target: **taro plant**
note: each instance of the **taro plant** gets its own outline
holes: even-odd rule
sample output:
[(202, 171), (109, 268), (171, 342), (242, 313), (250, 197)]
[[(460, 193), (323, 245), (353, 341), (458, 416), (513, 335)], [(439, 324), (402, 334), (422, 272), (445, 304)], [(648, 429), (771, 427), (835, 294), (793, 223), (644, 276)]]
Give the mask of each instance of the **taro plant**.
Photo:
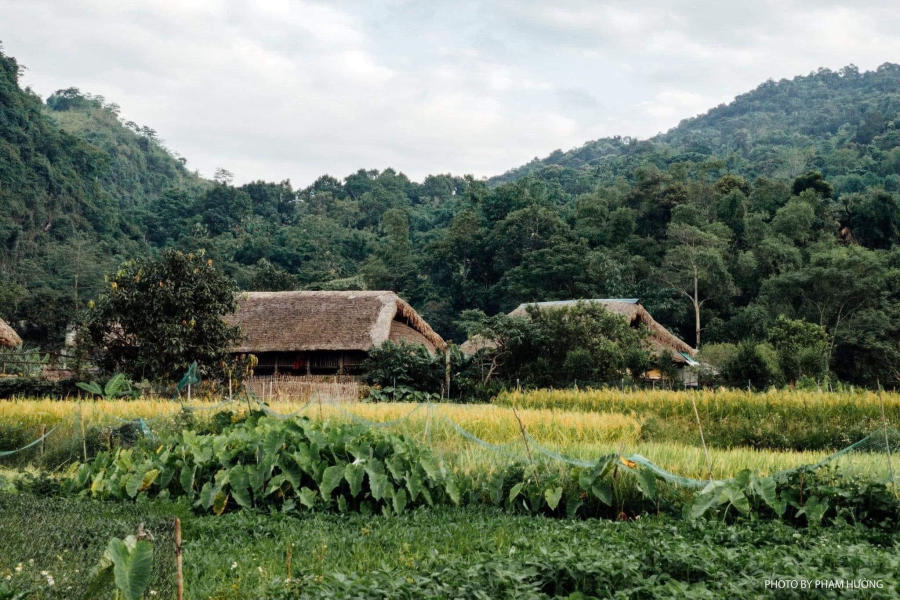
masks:
[(249, 420), (225, 428), (220, 433), (200, 434), (186, 429), (178, 438), (164, 443), (156, 450), (139, 447), (102, 452), (91, 462), (84, 464), (66, 484), (66, 489), (104, 498), (169, 497), (186, 497), (197, 510), (221, 514), (230, 508), (329, 509), (366, 512), (401, 513), (411, 506), (440, 503), (460, 503), (460, 492), (454, 475), (435, 460), (431, 453), (407, 438), (354, 425), (315, 425), (303, 419), (283, 420), (254, 414)]
[(138, 536), (130, 535), (123, 540), (115, 537), (110, 540), (104, 553), (101, 557), (83, 596), (84, 600), (90, 600), (114, 585), (116, 589), (116, 598), (122, 600), (140, 600), (149, 586), (152, 573), (153, 546), (140, 529)]

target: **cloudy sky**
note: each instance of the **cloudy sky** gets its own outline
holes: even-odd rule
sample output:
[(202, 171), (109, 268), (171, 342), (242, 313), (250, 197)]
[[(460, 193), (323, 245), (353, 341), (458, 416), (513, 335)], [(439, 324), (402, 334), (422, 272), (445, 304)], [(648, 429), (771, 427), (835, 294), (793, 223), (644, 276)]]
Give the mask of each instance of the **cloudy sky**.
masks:
[(0, 0), (0, 39), (6, 52), (28, 68), (23, 81), (44, 97), (58, 88), (75, 86), (120, 104), (123, 117), (156, 129), (163, 141), (207, 177), (219, 166), (233, 171), (236, 181), (288, 179), (302, 187), (324, 173), (340, 178), (361, 168), (395, 168), (418, 180), (431, 172), (492, 176), (559, 148), (567, 149), (606, 135), (651, 136), (765, 81), (853, 63), (864, 70), (900, 60), (900, 13), (895, 2), (833, 1), (703, 2), (436, 1), (341, 2), (200, 0)]

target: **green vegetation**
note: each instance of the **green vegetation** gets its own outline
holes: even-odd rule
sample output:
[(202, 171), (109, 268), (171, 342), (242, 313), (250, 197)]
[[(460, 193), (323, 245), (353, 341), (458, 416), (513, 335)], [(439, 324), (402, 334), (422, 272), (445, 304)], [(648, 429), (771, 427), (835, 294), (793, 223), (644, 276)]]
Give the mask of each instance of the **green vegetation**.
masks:
[[(4, 582), (11, 590), (32, 591), (28, 599), (69, 599), (82, 597), (105, 552), (111, 538), (125, 538), (136, 533), (141, 526), (155, 538), (149, 586), (160, 597), (174, 597), (174, 549), (173, 506), (100, 503), (54, 496), (4, 493), (0, 490), (0, 536), (4, 541), (0, 561), (0, 598), (16, 598), (4, 595)], [(91, 597), (100, 600), (113, 599), (114, 584), (96, 591)]]
[[(900, 152), (896, 125), (900, 100), (900, 67), (889, 63), (872, 72), (822, 70), (790, 81), (769, 82), (652, 140), (606, 139), (536, 162), (490, 182), (448, 175), (431, 176), (417, 184), (394, 170), (357, 172), (340, 180), (325, 175), (307, 188), (295, 191), (288, 182), (230, 186), (227, 176), (207, 183), (187, 174), (147, 128), (117, 122), (113, 105), (70, 89), (54, 94), (43, 109), (37, 97), (18, 88), (16, 61), (3, 56), (0, 191), (4, 209), (0, 223), (0, 316), (20, 324), (27, 341), (57, 348), (69, 320), (103, 289), (102, 276), (124, 261), (174, 247), (193, 253), (201, 248), (243, 289), (393, 289), (409, 300), (440, 333), (460, 343), (465, 333), (459, 315), (472, 308), (493, 316), (528, 301), (597, 297), (639, 297), (654, 317), (690, 343), (764, 343), (778, 315), (822, 326), (828, 337), (826, 364), (830, 376), (860, 385), (894, 387), (900, 380), (900, 245)], [(582, 381), (603, 377), (579, 367), (585, 356), (572, 356), (569, 365)], [(821, 380), (825, 375), (805, 364), (801, 374)]]
[[(815, 530), (800, 530), (775, 521), (728, 525), (712, 521), (693, 523), (667, 518), (645, 518), (628, 522), (563, 520), (505, 514), (497, 510), (467, 507), (420, 510), (389, 517), (316, 513), (289, 515), (242, 511), (219, 516), (194, 517), (183, 513), (185, 585), (187, 599), (398, 597), (415, 598), (431, 595), (536, 598), (564, 597), (574, 592), (603, 597), (612, 591), (649, 598), (670, 596), (754, 598), (779, 597), (779, 591), (765, 588), (765, 580), (782, 578), (880, 580), (884, 588), (870, 590), (872, 598), (890, 598), (896, 594), (900, 540), (895, 533), (848, 525)], [(142, 520), (156, 537), (154, 563), (169, 576), (149, 585), (161, 597), (173, 597), (171, 529), (162, 515), (183, 512), (177, 505), (163, 502), (124, 505), (80, 499), (50, 499), (23, 495), (0, 495), (0, 533), (5, 541), (0, 575), (12, 574), (16, 583), (28, 578), (36, 589), (30, 600), (72, 597), (65, 588), (78, 585), (103, 551), (108, 536), (132, 533)], [(58, 532), (44, 536), (42, 544), (34, 544), (33, 532), (55, 525)], [(51, 589), (38, 573), (46, 569), (57, 580)], [(21, 573), (14, 572), (19, 561), (25, 567)]]
[(761, 393), (719, 390), (698, 392), (645, 391), (626, 393), (615, 390), (557, 390), (511, 391), (500, 394), (495, 401), (504, 406), (634, 414), (642, 418), (642, 438), (649, 440), (678, 442), (693, 444), (699, 442), (692, 401), (696, 403), (708, 445), (725, 448), (744, 446), (752, 448), (812, 450), (816, 449), (835, 450), (848, 446), (883, 426), (882, 403), (888, 423), (900, 422), (900, 397), (896, 394), (878, 394), (862, 391), (840, 393), (772, 391)]
[(478, 353), (473, 366), (480, 372), (482, 383), (499, 382), (502, 387), (525, 386), (564, 386), (573, 381), (580, 381), (583, 385), (618, 384), (626, 377), (639, 377), (651, 366), (650, 353), (645, 341), (648, 333), (644, 328), (632, 328), (627, 321), (596, 304), (578, 303), (563, 310), (541, 310), (533, 306), (527, 307), (528, 317), (520, 317), (501, 314), (489, 317), (478, 311), (463, 312), (463, 320), (470, 336), (489, 341), (496, 346)]
[(227, 348), (240, 337), (239, 329), (224, 322), (223, 317), (233, 312), (236, 305), (234, 286), (203, 252), (187, 254), (168, 248), (156, 259), (139, 259), (125, 263), (108, 281), (109, 289), (90, 305), (84, 325), (83, 341), (92, 361), (105, 371), (126, 373), (137, 379), (169, 381), (179, 378), (196, 362), (207, 375), (224, 375), (224, 361), (228, 360)]
[[(822, 455), (711, 449), (708, 467), (697, 445), (636, 442), (641, 427), (634, 418), (598, 409), (606, 397), (624, 393), (559, 391), (522, 394), (533, 402), (552, 402), (573, 394), (587, 412), (521, 408), (517, 415), (498, 405), (439, 404), (432, 410), (416, 404), (293, 405), (275, 402), (269, 410), (303, 413), (309, 416), (284, 418), (244, 410), (239, 400), (230, 412), (184, 412), (176, 402), (144, 399), (87, 402), (21, 401), (0, 405), (0, 440), (17, 427), (23, 433), (53, 419), (66, 427), (53, 442), (72, 445), (76, 461), (88, 441), (90, 461), (75, 468), (0, 474), (0, 535), (9, 549), (0, 559), (0, 594), (29, 592), (32, 599), (67, 598), (115, 561), (101, 559), (111, 539), (146, 532), (154, 536), (150, 593), (172, 595), (172, 515), (183, 520), (186, 598), (413, 597), (483, 593), (521, 597), (605, 596), (610, 588), (653, 598), (680, 594), (763, 598), (778, 592), (764, 587), (766, 578), (877, 580), (873, 597), (892, 597), (896, 584), (900, 499), (870, 468), (886, 457), (875, 445), (825, 467), (774, 471), (819, 461)], [(859, 393), (849, 402), (836, 394), (779, 391), (768, 395), (722, 392), (735, 406), (722, 420), (734, 420), (741, 404), (790, 405), (781, 413), (800, 422), (812, 411), (828, 409), (849, 423), (882, 400), (874, 392)], [(622, 456), (625, 445), (677, 473), (705, 479), (707, 470), (729, 479), (694, 488)], [(628, 394), (645, 411), (689, 403), (686, 391)], [(26, 464), (43, 464), (43, 451), (35, 447), (17, 455)], [(486, 441), (476, 445), (450, 423), (456, 421)], [(714, 404), (697, 394), (707, 423)], [(896, 411), (896, 394), (883, 394), (887, 411)], [(153, 431), (139, 429), (137, 415), (147, 415)], [(523, 446), (519, 418), (529, 433), (527, 449)], [(34, 531), (54, 531), (33, 545)], [(74, 548), (84, 548), (77, 560), (68, 560)], [(131, 549), (119, 561), (130, 565)], [(568, 454), (568, 465), (554, 453)]]

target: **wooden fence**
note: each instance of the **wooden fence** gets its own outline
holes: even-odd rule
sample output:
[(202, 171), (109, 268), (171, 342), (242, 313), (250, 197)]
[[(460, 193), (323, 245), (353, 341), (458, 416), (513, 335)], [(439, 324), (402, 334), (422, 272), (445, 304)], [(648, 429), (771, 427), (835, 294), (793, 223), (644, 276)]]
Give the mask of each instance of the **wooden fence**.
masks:
[(366, 386), (350, 376), (297, 376), (275, 375), (252, 377), (244, 382), (244, 386), (261, 400), (292, 401), (306, 402), (312, 400), (337, 403), (357, 402), (365, 392)]

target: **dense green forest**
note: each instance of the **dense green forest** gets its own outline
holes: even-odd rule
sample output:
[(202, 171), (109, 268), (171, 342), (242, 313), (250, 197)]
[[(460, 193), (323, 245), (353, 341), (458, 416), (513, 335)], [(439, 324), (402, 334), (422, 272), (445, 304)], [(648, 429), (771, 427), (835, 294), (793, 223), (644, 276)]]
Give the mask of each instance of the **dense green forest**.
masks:
[(294, 190), (288, 181), (231, 186), (225, 178), (212, 183), (188, 172), (151, 129), (120, 121), (117, 106), (70, 87), (44, 101), (18, 84), (19, 67), (12, 57), (0, 57), (0, 315), (15, 323), (29, 341), (50, 348), (60, 343), (65, 327), (121, 261), (172, 246), (192, 251), (202, 248), (244, 289), (393, 289), (409, 300), (442, 334), (461, 342), (460, 313), (473, 307), (492, 315), (528, 301), (592, 297), (638, 297), (656, 318), (692, 344), (762, 339), (780, 313), (823, 325), (830, 335), (830, 367), (843, 380), (870, 385), (900, 383), (900, 68), (890, 63), (864, 74), (852, 66), (764, 85), (650, 140), (607, 138), (536, 161), (489, 181), (436, 174), (417, 184), (396, 170), (361, 170), (342, 179), (324, 175), (307, 188)]

